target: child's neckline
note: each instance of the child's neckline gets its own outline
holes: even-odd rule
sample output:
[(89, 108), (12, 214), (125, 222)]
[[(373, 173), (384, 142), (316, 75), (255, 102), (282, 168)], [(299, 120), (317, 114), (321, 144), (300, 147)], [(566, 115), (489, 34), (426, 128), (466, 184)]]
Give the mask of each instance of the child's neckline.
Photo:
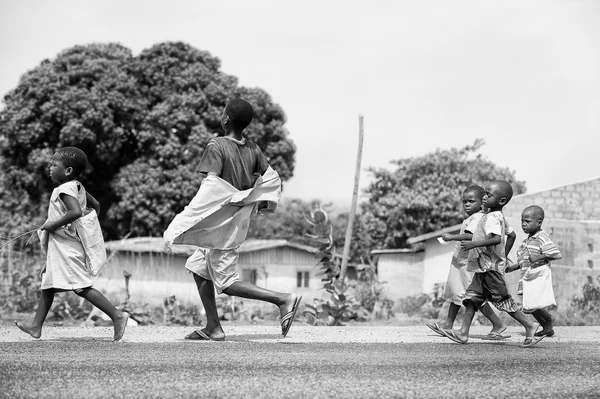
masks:
[(248, 140), (244, 137), (243, 136), (241, 140), (237, 140), (236, 138), (229, 136), (223, 136), (223, 137), (236, 143), (237, 144), (241, 145), (245, 145), (247, 141)]

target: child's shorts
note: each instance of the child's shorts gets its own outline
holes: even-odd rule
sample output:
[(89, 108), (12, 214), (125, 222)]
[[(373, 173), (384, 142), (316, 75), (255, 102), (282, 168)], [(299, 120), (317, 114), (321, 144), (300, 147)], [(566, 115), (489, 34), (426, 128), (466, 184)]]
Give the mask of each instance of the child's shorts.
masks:
[(219, 294), (234, 283), (240, 281), (239, 275), (236, 270), (236, 266), (239, 257), (239, 253), (237, 249), (220, 250), (218, 249), (208, 249), (198, 248), (187, 260), (185, 266), (188, 270), (207, 280), (211, 280)]
[(474, 305), (477, 311), (487, 300), (500, 310), (511, 313), (519, 310), (518, 306), (509, 294), (502, 274), (496, 271), (490, 270), (490, 271), (474, 274), (472, 281), (465, 294), (466, 298), (463, 302), (466, 306), (466, 301), (471, 301)]

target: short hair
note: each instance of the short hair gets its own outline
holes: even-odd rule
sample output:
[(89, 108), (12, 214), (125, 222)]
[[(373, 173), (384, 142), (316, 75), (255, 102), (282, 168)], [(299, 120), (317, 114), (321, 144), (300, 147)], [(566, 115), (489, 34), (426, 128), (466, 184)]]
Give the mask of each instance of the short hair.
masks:
[(513, 190), (511, 184), (504, 180), (495, 180), (490, 183), (491, 184), (497, 185), (500, 191), (500, 193), (502, 197), (506, 197), (508, 203), (511, 199), (513, 195)]
[(472, 185), (468, 187), (463, 191), (463, 195), (467, 193), (473, 193), (480, 200), (482, 199), (485, 194), (485, 189), (482, 187), (478, 185)]
[(86, 168), (88, 162), (86, 154), (81, 150), (75, 147), (64, 147), (57, 150), (54, 156), (63, 163), (67, 167), (71, 167), (74, 173), (74, 177), (78, 177)]
[(522, 213), (524, 213), (527, 211), (531, 211), (533, 214), (535, 216), (541, 220), (543, 221), (545, 217), (544, 209), (537, 205), (530, 205), (525, 208)]
[(226, 105), (225, 110), (225, 114), (229, 117), (233, 127), (237, 129), (242, 130), (249, 126), (253, 119), (253, 108), (251, 104), (245, 100), (237, 98), (232, 100)]

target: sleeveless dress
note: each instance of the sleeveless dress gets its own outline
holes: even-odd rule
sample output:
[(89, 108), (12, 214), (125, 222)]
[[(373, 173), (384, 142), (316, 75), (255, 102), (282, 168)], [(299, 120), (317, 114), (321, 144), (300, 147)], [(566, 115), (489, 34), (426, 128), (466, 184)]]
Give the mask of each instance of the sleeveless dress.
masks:
[[(41, 289), (74, 290), (93, 286), (91, 276), (86, 266), (86, 259), (84, 249), (73, 225), (69, 224), (59, 228), (53, 233), (48, 234), (46, 257), (46, 264), (42, 274)], [(87, 207), (86, 192), (80, 182), (73, 180), (62, 184), (54, 189), (51, 196), (48, 211), (48, 220), (52, 221), (60, 218), (66, 214), (67, 209), (64, 203), (60, 198), (60, 194), (65, 194), (76, 198), (83, 211)]]

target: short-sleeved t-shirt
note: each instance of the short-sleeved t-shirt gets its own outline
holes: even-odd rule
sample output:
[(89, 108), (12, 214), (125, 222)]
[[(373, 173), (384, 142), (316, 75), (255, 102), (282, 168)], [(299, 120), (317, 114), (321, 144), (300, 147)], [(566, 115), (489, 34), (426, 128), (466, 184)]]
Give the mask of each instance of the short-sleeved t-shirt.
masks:
[(246, 139), (239, 141), (229, 137), (218, 137), (211, 140), (204, 151), (202, 158), (195, 171), (206, 174), (213, 172), (239, 190), (245, 190), (251, 188), (256, 180), (255, 174), (262, 175), (268, 168), (268, 162), (261, 150), (256, 144)]
[[(517, 251), (517, 262), (521, 269), (525, 270), (531, 265), (528, 259), (530, 255), (535, 255), (544, 254), (548, 258), (553, 259), (557, 259), (561, 257), (561, 254), (556, 244), (551, 239), (547, 233), (540, 229), (539, 231), (525, 239)], [(549, 263), (549, 261), (536, 261), (534, 265), (538, 266)]]
[(493, 211), (483, 215), (473, 233), (472, 241), (479, 241), (487, 239), (493, 234), (501, 237), (501, 242), (495, 246), (478, 247), (469, 251), (467, 266), (467, 271), (478, 272), (485, 272), (489, 270), (493, 270), (504, 274), (504, 270), (506, 266), (506, 255), (505, 251), (506, 239), (506, 235), (513, 231), (506, 221), (501, 211)]
[[(483, 217), (484, 213), (480, 211), (473, 214), (469, 216), (462, 222), (460, 230), (460, 234), (469, 233), (473, 234), (481, 218)], [(465, 251), (460, 248), (460, 244), (458, 241), (455, 246), (455, 249), (451, 263), (454, 267), (459, 268), (466, 266), (467, 262), (468, 255), (468, 251)]]

